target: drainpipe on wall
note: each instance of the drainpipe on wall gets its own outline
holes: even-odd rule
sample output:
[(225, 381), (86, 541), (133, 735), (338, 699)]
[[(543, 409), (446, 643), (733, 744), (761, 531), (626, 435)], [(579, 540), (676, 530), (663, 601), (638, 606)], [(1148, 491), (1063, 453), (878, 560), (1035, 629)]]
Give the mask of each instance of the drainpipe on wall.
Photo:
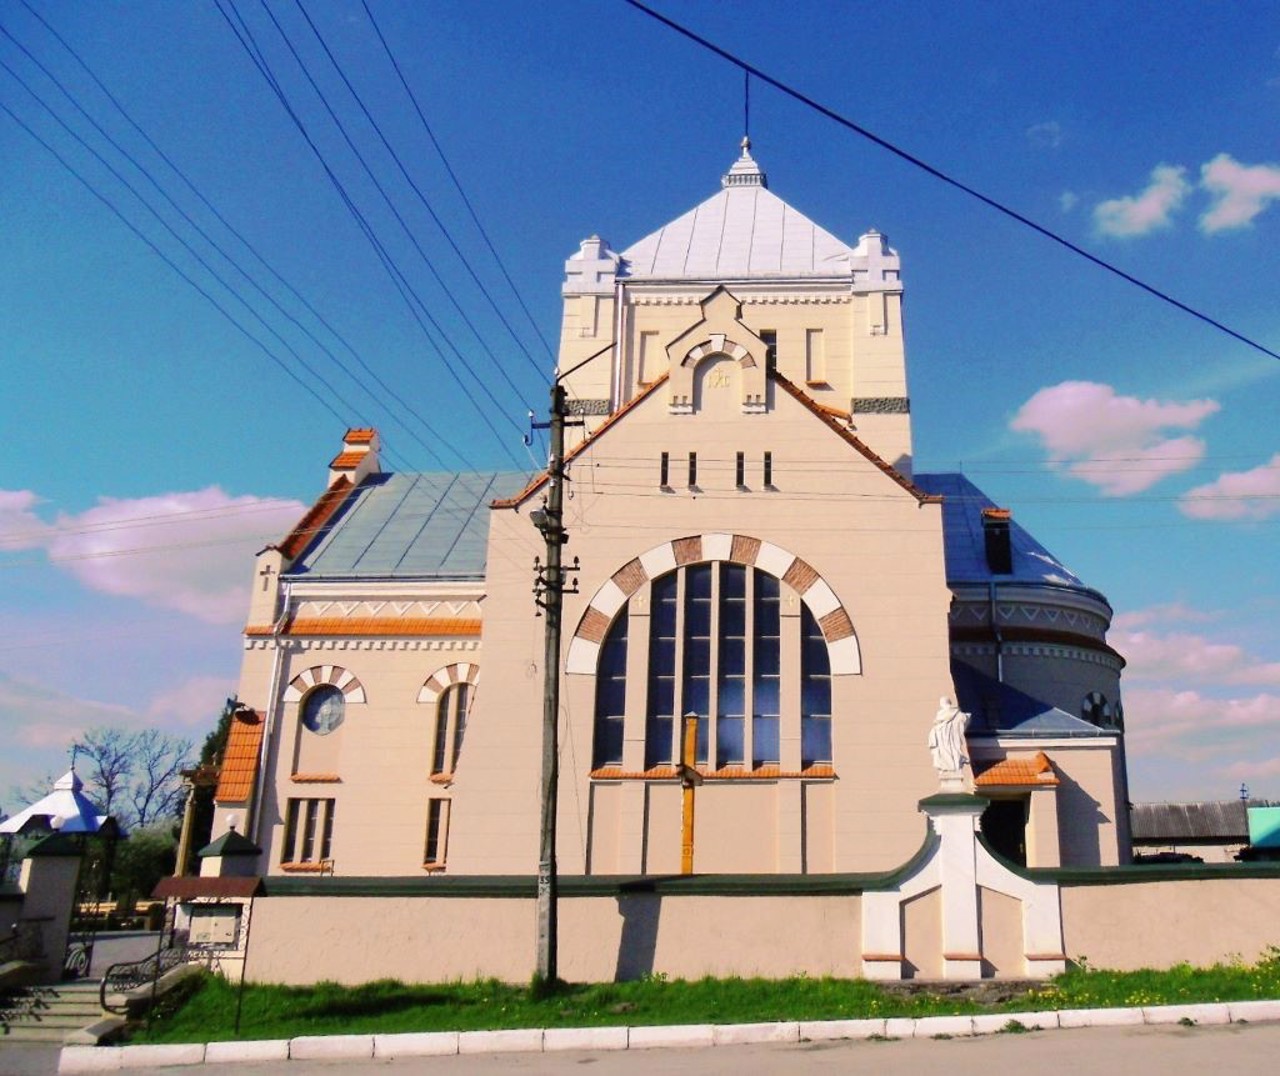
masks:
[(283, 600), (280, 614), (273, 626), (271, 637), (275, 648), (266, 709), (262, 742), (260, 746), (258, 765), (254, 783), (253, 796), (249, 808), (251, 821), (246, 818), (244, 832), (260, 847), (262, 809), (261, 796), (265, 787), (265, 776), (278, 704), (279, 682), (282, 664), (282, 649), (280, 638), (290, 610), (290, 585), (288, 581), (281, 581)]
[(998, 620), (997, 583), (992, 579), (989, 583), (989, 617), (995, 643), (996, 669), (996, 678), (998, 683), (1004, 683), (1003, 656), (1003, 639)]

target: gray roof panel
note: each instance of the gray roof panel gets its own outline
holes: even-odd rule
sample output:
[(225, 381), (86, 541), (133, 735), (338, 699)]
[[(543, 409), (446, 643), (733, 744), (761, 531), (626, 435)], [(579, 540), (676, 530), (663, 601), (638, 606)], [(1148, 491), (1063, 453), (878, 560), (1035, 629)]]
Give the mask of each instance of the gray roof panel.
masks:
[(287, 572), (291, 577), (430, 578), (476, 578), (484, 575), (487, 544), (489, 502), (518, 493), (527, 483), (530, 475), (520, 472), (486, 472), (482, 473), (405, 473), (369, 475)]

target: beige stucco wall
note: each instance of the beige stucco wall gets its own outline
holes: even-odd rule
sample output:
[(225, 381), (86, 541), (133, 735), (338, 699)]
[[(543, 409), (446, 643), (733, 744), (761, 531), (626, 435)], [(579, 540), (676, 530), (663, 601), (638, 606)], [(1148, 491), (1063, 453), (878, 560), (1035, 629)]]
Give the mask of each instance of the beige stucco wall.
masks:
[[(940, 506), (922, 503), (786, 393), (771, 385), (768, 414), (742, 413), (739, 365), (723, 358), (700, 365), (700, 407), (696, 414), (672, 416), (661, 389), (643, 400), (573, 462), (565, 523), (570, 535), (564, 556), (580, 561), (578, 594), (566, 595), (564, 621), (566, 648), (593, 595), (630, 560), (674, 539), (713, 533), (740, 534), (767, 541), (812, 565), (852, 617), (862, 656), (862, 673), (832, 677), (836, 779), (828, 821), (815, 818), (816, 863), (838, 871), (890, 869), (908, 858), (919, 844), (916, 802), (937, 785), (924, 742), (940, 696), (951, 693)], [(520, 510), (492, 512), (484, 625), (484, 690), (476, 701), (456, 790), (449, 870), (465, 874), (529, 872), (536, 866), (538, 764), (540, 756), (543, 621), (532, 617), (531, 570), (542, 541), (527, 517), (537, 498)], [(707, 852), (698, 870), (797, 870), (804, 834), (778, 814), (796, 810), (766, 783), (700, 790), (696, 845)], [(563, 871), (584, 871), (591, 837), (591, 763), (595, 676), (569, 675), (563, 678), (558, 851)], [(612, 820), (608, 837), (626, 863), (639, 863), (642, 828), (619, 834)], [(800, 747), (784, 717), (782, 770), (798, 769)], [(700, 455), (698, 490), (677, 487), (689, 451)], [(748, 490), (735, 489), (734, 452), (749, 456)], [(774, 490), (759, 486), (760, 454), (773, 452)], [(659, 455), (672, 454), (672, 491), (659, 489)], [(627, 738), (642, 737), (643, 713), (629, 711)], [(784, 616), (799, 614), (798, 596), (784, 589)], [(798, 712), (798, 692), (782, 711)], [(631, 645), (646, 646), (642, 628)]]
[[(259, 870), (279, 874), (286, 804), (289, 797), (334, 799), (333, 872), (348, 875), (403, 875), (422, 872), (429, 798), (450, 798), (450, 786), (429, 779), (437, 706), (417, 701), (420, 689), (431, 675), (456, 663), (479, 664), (479, 649), (475, 639), (437, 640), (424, 647), (418, 642), (353, 639), (315, 642), (285, 639), (276, 680), (276, 705), (268, 699), (274, 652), (265, 648), (246, 651), (239, 698), (250, 706), (270, 715), (272, 735), (258, 841), (264, 851)], [(289, 682), (300, 673), (316, 667), (347, 669), (360, 680), (367, 702), (346, 702), (343, 724), (334, 732), (320, 737), (300, 727), (298, 701), (281, 701)], [(295, 774), (336, 774), (337, 781), (294, 781)], [(475, 688), (478, 695), (485, 690), (483, 682)]]
[[(688, 979), (705, 975), (781, 977), (798, 974), (852, 977), (861, 974), (862, 897), (858, 896), (637, 895), (560, 898), (559, 974), (570, 981), (613, 981), (653, 973)], [(412, 983), (492, 977), (517, 983), (528, 980), (534, 964), (534, 902), (527, 898), (276, 896), (256, 900), (247, 974), (254, 980), (305, 984), (327, 978), (351, 984), (392, 976)], [(1167, 967), (1182, 961), (1201, 966), (1234, 959), (1255, 960), (1280, 940), (1280, 875), (1270, 878), (1220, 878), (1146, 882), (1136, 867), (1123, 883), (1062, 886), (1063, 943), (1068, 958), (1102, 968)], [(1018, 900), (983, 887), (977, 895), (984, 977), (1024, 976), (1023, 908)], [(902, 904), (902, 949), (906, 974), (920, 979), (942, 976), (942, 892), (935, 887)]]
[(1253, 962), (1272, 945), (1280, 945), (1280, 878), (1224, 878), (1092, 886), (1064, 886), (1061, 894), (1066, 952), (1073, 961), (1085, 958), (1091, 966), (1127, 970), (1144, 967), (1167, 968), (1182, 961), (1201, 966), (1238, 958)]
[[(640, 895), (617, 898), (561, 898), (559, 972), (568, 981), (611, 981), (655, 973), (683, 979), (735, 975), (777, 978), (795, 974), (855, 976), (860, 965), (858, 897), (682, 897), (677, 899)], [(350, 984), (388, 977), (410, 982), (438, 982), (492, 977), (511, 982), (527, 982), (534, 968), (534, 903), (523, 899), (368, 897), (276, 897), (256, 900), (247, 974), (250, 980), (300, 984), (327, 979)]]

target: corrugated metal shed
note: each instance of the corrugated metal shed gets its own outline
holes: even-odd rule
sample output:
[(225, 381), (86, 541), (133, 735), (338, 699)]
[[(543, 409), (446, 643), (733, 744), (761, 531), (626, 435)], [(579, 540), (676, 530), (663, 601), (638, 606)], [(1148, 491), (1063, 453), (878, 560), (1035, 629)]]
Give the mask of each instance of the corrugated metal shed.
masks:
[(1198, 841), (1209, 841), (1246, 843), (1250, 840), (1245, 800), (1218, 802), (1155, 803), (1133, 804), (1131, 811), (1131, 830), (1134, 842), (1151, 843), (1164, 843)]
[(1082, 581), (1046, 549), (1015, 520), (1010, 520), (1010, 537), (1012, 549), (1012, 573), (996, 575), (987, 564), (982, 516), (983, 509), (997, 507), (994, 502), (965, 476), (957, 473), (915, 474), (912, 481), (926, 492), (943, 497), (943, 520), (947, 582), (964, 583), (998, 581), (1047, 583), (1068, 586), (1083, 587)]
[(313, 578), (481, 578), (485, 571), (490, 501), (518, 493), (527, 483), (529, 475), (522, 472), (477, 472), (469, 473), (405, 473), (369, 475), (289, 569), (287, 576)]

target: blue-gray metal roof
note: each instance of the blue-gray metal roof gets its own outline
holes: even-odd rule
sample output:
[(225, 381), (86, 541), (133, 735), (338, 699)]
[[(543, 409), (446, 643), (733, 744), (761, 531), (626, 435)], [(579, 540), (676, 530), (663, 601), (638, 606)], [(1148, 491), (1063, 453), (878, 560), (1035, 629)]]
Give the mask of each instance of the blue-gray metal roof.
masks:
[(1115, 731), (1103, 729), (1009, 685), (992, 679), (960, 661), (952, 660), (951, 669), (959, 707), (973, 716), (968, 731), (971, 735), (995, 734), (1034, 738), (1082, 738), (1112, 735)]
[(927, 493), (942, 496), (946, 574), (949, 583), (985, 583), (991, 580), (1032, 583), (1044, 583), (1073, 587), (1085, 587), (1082, 581), (1047, 550), (1015, 520), (1010, 521), (1012, 573), (994, 574), (987, 564), (982, 516), (982, 509), (998, 506), (965, 476), (957, 473), (913, 474), (913, 482)]
[(366, 478), (287, 571), (290, 577), (429, 578), (481, 578), (485, 573), (490, 501), (514, 495), (526, 486), (530, 475), (522, 472), (477, 472), (469, 473), (401, 473), (372, 475)]

